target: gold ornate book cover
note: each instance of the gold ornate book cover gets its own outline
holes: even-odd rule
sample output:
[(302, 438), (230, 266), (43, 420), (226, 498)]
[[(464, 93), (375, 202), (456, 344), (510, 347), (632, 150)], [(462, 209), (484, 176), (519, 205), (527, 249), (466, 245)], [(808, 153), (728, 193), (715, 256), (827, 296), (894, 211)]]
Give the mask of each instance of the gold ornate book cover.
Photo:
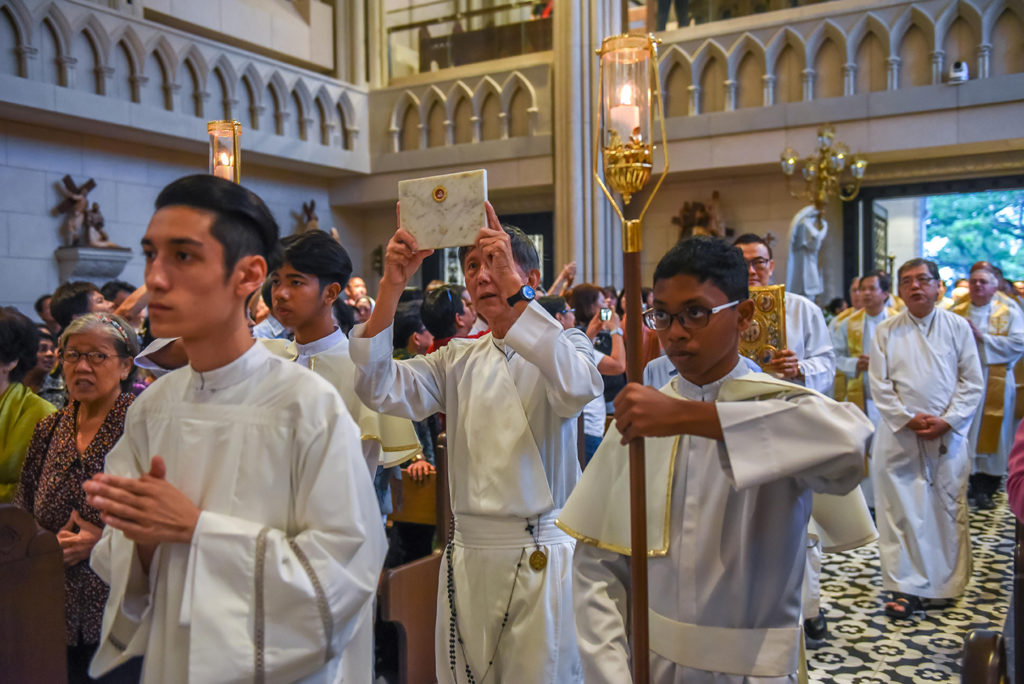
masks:
[(752, 359), (764, 370), (774, 357), (776, 352), (786, 348), (785, 311), (785, 285), (772, 285), (760, 287), (749, 287), (749, 295), (754, 304), (754, 317), (749, 328), (740, 334), (739, 353)]

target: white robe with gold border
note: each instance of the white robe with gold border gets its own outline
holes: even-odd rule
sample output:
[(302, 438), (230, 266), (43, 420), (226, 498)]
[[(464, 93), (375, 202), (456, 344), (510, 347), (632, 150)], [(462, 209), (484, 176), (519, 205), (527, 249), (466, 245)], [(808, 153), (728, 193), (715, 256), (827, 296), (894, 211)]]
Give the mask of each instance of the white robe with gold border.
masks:
[[(861, 477), (865, 449), (872, 430), (869, 422), (854, 405), (837, 403), (820, 394), (764, 374), (750, 373), (742, 362), (723, 379), (700, 388), (678, 377), (661, 390), (673, 397), (716, 402), (725, 441), (689, 436), (646, 439), (648, 552), (650, 609), (667, 618), (703, 629), (724, 628), (734, 633), (777, 628), (790, 637), (781, 651), (768, 657), (793, 666), (775, 677), (746, 677), (743, 656), (724, 645), (695, 654), (690, 667), (652, 651), (652, 681), (661, 683), (744, 682), (796, 682), (801, 616), (801, 585), (812, 491), (839, 495), (852, 491)], [(619, 444), (620, 436), (613, 425), (559, 518), (559, 525), (579, 539), (574, 559), (574, 596), (578, 636), (587, 682), (630, 682), (627, 609), (629, 589), (629, 526), (628, 448)], [(652, 627), (652, 645), (658, 639)]]

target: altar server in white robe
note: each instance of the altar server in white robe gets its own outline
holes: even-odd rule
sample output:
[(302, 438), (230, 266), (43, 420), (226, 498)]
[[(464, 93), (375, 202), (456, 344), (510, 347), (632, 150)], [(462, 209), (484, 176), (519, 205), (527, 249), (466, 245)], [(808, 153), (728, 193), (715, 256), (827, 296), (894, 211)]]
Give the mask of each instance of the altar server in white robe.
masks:
[(455, 339), (436, 352), (402, 361), (392, 360), (392, 323), (400, 292), (430, 250), (419, 250), (414, 237), (401, 227), (388, 244), (377, 303), (369, 322), (352, 330), (350, 351), (358, 369), (356, 389), (361, 399), (375, 410), (419, 420), (439, 411), (446, 414), (449, 458), (448, 477), (455, 524), (454, 540), (445, 553), (439, 584), (435, 647), (437, 681), (565, 683), (582, 681), (571, 606), (571, 559), (574, 540), (556, 528), (553, 521), (579, 477), (576, 420), (586, 403), (601, 394), (603, 385), (593, 358), (592, 345), (582, 330), (564, 330), (535, 300), (532, 288), (540, 280), (537, 252), (522, 230), (502, 227), (489, 203), (485, 205), (488, 221), (473, 246), (460, 248), (460, 261), (475, 310), (489, 322), (491, 332), (477, 339)]
[(983, 382), (976, 343), (965, 319), (935, 306), (939, 277), (935, 262), (913, 258), (898, 269), (899, 293), (907, 308), (882, 322), (875, 331), (868, 370), (871, 393), (881, 418), (872, 448), (872, 473), (875, 495), (883, 589), (894, 593), (884, 610), (889, 617), (905, 618), (922, 607), (921, 599), (951, 599), (962, 594), (969, 578), (971, 565), (966, 487), (970, 467), (966, 437), (982, 394)]
[[(846, 400), (857, 405), (869, 418), (876, 427), (880, 418), (871, 396), (867, 376), (870, 358), (871, 341), (878, 324), (897, 312), (885, 306), (891, 291), (891, 278), (885, 271), (873, 271), (860, 278), (859, 299), (864, 306), (845, 318), (832, 329), (832, 343), (836, 354), (837, 378), (841, 375)], [(868, 505), (874, 506), (873, 492), (870, 485), (870, 473), (861, 484)]]
[(588, 684), (631, 682), (628, 618), (630, 530), (627, 439), (646, 436), (651, 680), (660, 684), (743, 682), (796, 682), (800, 663), (801, 584), (812, 490), (834, 494), (848, 493), (859, 483), (871, 424), (855, 406), (838, 403), (817, 392), (762, 373), (752, 373), (737, 353), (738, 336), (752, 320), (754, 305), (747, 297), (746, 268), (741, 252), (713, 238), (695, 237), (675, 245), (661, 261), (654, 274), (654, 308), (645, 316), (679, 373), (662, 391), (630, 383), (616, 399), (615, 422), (559, 517), (559, 525), (579, 539), (574, 559), (574, 599), (579, 643)]
[(998, 291), (1001, 277), (989, 262), (982, 261), (972, 265), (969, 282), (969, 295), (953, 305), (952, 311), (968, 320), (979, 351), (986, 387), (982, 406), (976, 413), (971, 427), (969, 445), (972, 467), (971, 483), (979, 509), (994, 508), (992, 497), (996, 493), (1007, 470), (1008, 457), (1016, 426), (1015, 414), (1016, 392), (1015, 368), (1024, 352), (1024, 314), (1014, 301)]
[(143, 238), (151, 325), (158, 336), (181, 336), (190, 364), (159, 379), (141, 395), (127, 415), (124, 435), (107, 457), (105, 471), (85, 484), (89, 504), (100, 510), (106, 527), (90, 558), (93, 569), (110, 585), (99, 648), (89, 671), (95, 677), (133, 656), (144, 656), (142, 682), (232, 682), (236, 681), (367, 682), (372, 678), (372, 602), (387, 547), (372, 486), (359, 446), (359, 434), (339, 395), (326, 381), (298, 365), (274, 356), (251, 338), (243, 309), (247, 295), (262, 285), (279, 230), (263, 201), (239, 185), (206, 175), (178, 179), (159, 194), (156, 211)]
[[(779, 377), (826, 394), (831, 393), (836, 373), (834, 350), (822, 310), (810, 300), (798, 294), (786, 291), (784, 295), (787, 349), (778, 352), (767, 370)], [(804, 598), (805, 630), (808, 636), (816, 640), (824, 639), (828, 634), (824, 612), (820, 605), (820, 580), (823, 548), (821, 540), (823, 533), (813, 524), (808, 536), (807, 568), (804, 578)], [(772, 284), (774, 269), (773, 253), (767, 242), (755, 234), (743, 234), (732, 243), (741, 249), (748, 264), (748, 282), (750, 286), (767, 286)], [(815, 501), (815, 511), (823, 511), (826, 506), (840, 503), (833, 500)], [(854, 511), (866, 508), (866, 503), (861, 503), (860, 494), (851, 496)]]
[(355, 392), (355, 366), (349, 354), (349, 340), (334, 321), (333, 307), (352, 271), (351, 261), (345, 249), (332, 237), (323, 231), (315, 230), (283, 238), (281, 264), (271, 275), (272, 310), (280, 321), (294, 332), (294, 341), (279, 339), (262, 341), (273, 353), (295, 361), (324, 378), (338, 391), (360, 430), (363, 454), (370, 472), (374, 474), (379, 466), (389, 467), (401, 464), (421, 454), (422, 450), (412, 422), (407, 419), (377, 414), (360, 401)]

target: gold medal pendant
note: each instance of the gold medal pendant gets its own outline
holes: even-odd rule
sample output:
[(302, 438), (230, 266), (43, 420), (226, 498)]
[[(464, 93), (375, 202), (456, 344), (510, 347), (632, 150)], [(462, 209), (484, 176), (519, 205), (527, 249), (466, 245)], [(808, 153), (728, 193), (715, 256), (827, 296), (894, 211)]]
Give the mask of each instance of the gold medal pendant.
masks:
[(529, 560), (529, 564), (532, 569), (537, 572), (541, 571), (546, 567), (547, 561), (547, 557), (544, 551), (538, 549), (531, 553)]

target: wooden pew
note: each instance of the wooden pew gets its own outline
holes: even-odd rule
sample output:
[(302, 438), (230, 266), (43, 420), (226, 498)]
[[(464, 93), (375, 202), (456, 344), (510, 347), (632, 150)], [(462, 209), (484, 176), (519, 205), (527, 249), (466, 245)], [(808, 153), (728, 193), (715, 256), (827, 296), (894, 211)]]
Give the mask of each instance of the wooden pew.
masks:
[(29, 512), (8, 504), (0, 504), (0, 680), (12, 682), (41, 682), (61, 684), (67, 681), (64, 591), (64, 573), (62, 553), (54, 534), (39, 527)]
[[(429, 684), (435, 681), (434, 634), (436, 615), (437, 586), (441, 565), (442, 553), (437, 553), (385, 571), (383, 576), (379, 594), (380, 619), (395, 624), (398, 634), (398, 674), (400, 684)], [(447, 543), (451, 514), (447, 483), (447, 464), (444, 433), (442, 433), (435, 448), (436, 473), (429, 476), (421, 485), (404, 476), (400, 486), (392, 489), (394, 511), (390, 517), (394, 521), (436, 525), (436, 536), (442, 549)]]
[[(1001, 633), (989, 630), (972, 630), (965, 639), (961, 679), (962, 684), (1004, 684), (1010, 682), (1007, 675), (1008, 657), (1005, 638)], [(1024, 527), (1018, 520), (1016, 530), (1016, 543), (1014, 553), (1013, 596), (1013, 652), (1016, 663), (1014, 670), (1014, 684), (1024, 684), (1024, 669), (1021, 665), (1019, 657), (1024, 647)]]

